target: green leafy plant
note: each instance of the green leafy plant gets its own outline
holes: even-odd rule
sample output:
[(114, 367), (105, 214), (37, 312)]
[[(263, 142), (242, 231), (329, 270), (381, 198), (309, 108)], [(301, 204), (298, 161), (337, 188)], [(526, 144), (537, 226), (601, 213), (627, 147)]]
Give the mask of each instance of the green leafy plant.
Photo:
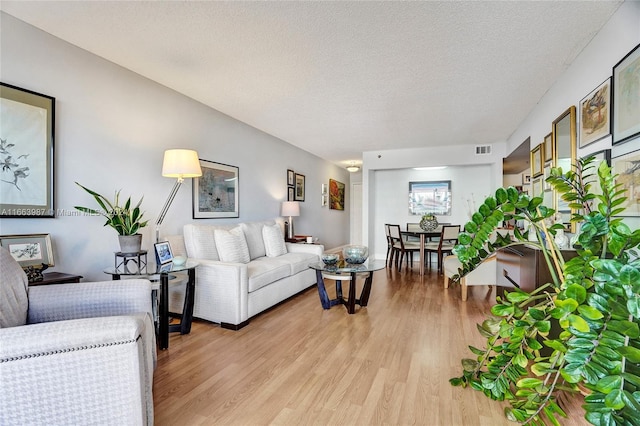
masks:
[[(595, 425), (640, 425), (640, 263), (639, 257), (640, 230), (632, 230), (618, 217), (626, 199), (605, 161), (596, 170), (593, 157), (578, 160), (574, 169), (565, 173), (555, 167), (547, 180), (574, 211), (571, 220), (581, 224), (575, 245), (577, 256), (565, 262), (552, 236), (564, 225), (548, 223), (556, 211), (543, 205), (541, 198), (521, 194), (514, 188), (499, 188), (493, 197), (488, 197), (466, 225), (455, 251), (462, 264), (457, 278), (470, 272), (489, 256), (502, 248), (527, 241), (542, 250), (553, 280), (530, 293), (515, 289), (498, 298), (491, 310), (492, 316), (477, 327), (486, 340), (486, 348), (469, 347), (476, 358), (462, 360), (463, 375), (449, 380), (455, 386), (469, 386), (492, 399), (510, 402), (504, 413), (512, 421), (533, 425), (560, 424), (557, 417), (566, 415), (557, 402), (559, 392), (584, 393), (585, 420)], [(511, 219), (522, 220), (530, 225), (526, 232), (514, 230), (515, 242), (505, 235), (492, 236), (500, 222)], [(599, 195), (590, 190), (596, 181), (602, 190)], [(529, 238), (529, 233), (535, 233), (535, 238)]]
[(74, 206), (75, 209), (93, 215), (100, 215), (107, 219), (104, 226), (110, 226), (118, 232), (118, 235), (133, 235), (137, 234), (139, 230), (147, 225), (149, 221), (143, 221), (143, 213), (140, 208), (143, 198), (132, 208), (131, 196), (127, 199), (122, 207), (120, 204), (120, 190), (116, 191), (113, 202), (110, 201), (105, 197), (87, 188), (76, 182), (76, 184), (93, 196), (100, 208), (99, 210), (89, 208), (80, 206)]
[(425, 213), (427, 214), (423, 214), (421, 219), (424, 220), (431, 220), (435, 219), (435, 215), (431, 213)]

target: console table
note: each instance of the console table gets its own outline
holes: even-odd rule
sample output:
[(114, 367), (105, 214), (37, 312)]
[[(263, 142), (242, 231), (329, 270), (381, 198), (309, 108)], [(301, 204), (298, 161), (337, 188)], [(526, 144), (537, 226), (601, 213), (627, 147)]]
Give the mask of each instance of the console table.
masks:
[[(129, 270), (126, 266), (118, 268), (111, 267), (104, 270), (105, 273), (112, 275), (112, 279), (118, 280), (122, 277), (149, 279), (153, 283), (157, 283), (154, 287), (154, 292), (159, 291), (159, 298), (155, 294), (154, 307), (158, 304), (158, 319), (156, 329), (159, 348), (163, 350), (168, 348), (169, 344), (169, 332), (180, 332), (180, 334), (190, 334), (193, 315), (195, 284), (195, 270), (198, 265), (197, 262), (189, 261), (185, 264), (181, 265), (176, 265), (172, 263), (161, 265), (150, 265), (139, 270)], [(186, 288), (182, 315), (169, 313), (168, 285), (170, 273), (179, 272), (186, 271), (188, 274), (188, 280)], [(181, 320), (179, 324), (169, 324), (170, 316), (179, 317)], [(159, 280), (159, 288), (156, 286)]]

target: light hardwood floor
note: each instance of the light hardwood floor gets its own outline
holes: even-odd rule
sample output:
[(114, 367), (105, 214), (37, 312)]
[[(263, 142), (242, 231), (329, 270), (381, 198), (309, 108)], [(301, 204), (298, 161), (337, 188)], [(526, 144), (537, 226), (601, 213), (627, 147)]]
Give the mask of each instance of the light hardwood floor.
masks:
[[(306, 424), (329, 425), (513, 425), (503, 417), (503, 404), (488, 399), (478, 392), (451, 386), (447, 379), (461, 374), (460, 358), (472, 356), (467, 347), (471, 344), (482, 347), (483, 341), (475, 327), (488, 313), (495, 294), (486, 287), (471, 287), (468, 302), (461, 302), (459, 285), (443, 289), (442, 276), (431, 270), (421, 279), (416, 264), (414, 269), (400, 273), (387, 269), (375, 273), (369, 306), (349, 316), (342, 305), (323, 311), (315, 286), (253, 319), (248, 326), (238, 331), (223, 330), (216, 324), (196, 320), (189, 335), (171, 334), (169, 350), (159, 352), (158, 365), (154, 377), (155, 425), (297, 425)], [(585, 424), (578, 413), (577, 419), (564, 422), (567, 426)]]

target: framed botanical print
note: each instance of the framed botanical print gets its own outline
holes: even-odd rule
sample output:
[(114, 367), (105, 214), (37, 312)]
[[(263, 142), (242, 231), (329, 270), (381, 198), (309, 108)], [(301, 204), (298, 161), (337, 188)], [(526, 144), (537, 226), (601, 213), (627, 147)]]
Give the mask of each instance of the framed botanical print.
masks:
[(30, 266), (38, 266), (44, 264), (50, 266), (54, 266), (54, 259), (50, 234), (27, 234), (23, 235), (8, 235), (0, 236), (0, 246), (4, 247), (17, 262), (24, 268)]
[(212, 218), (239, 218), (239, 168), (234, 166), (214, 162), (200, 159), (200, 165), (203, 173), (201, 177), (193, 179), (193, 219)]
[(614, 145), (632, 139), (640, 134), (640, 90), (638, 90), (638, 83), (640, 80), (640, 43), (620, 61), (613, 68), (613, 108), (612, 131), (613, 136), (612, 141)]
[(544, 161), (543, 162), (544, 154), (544, 144), (540, 144), (532, 149), (530, 153), (531, 177), (534, 178), (542, 175), (543, 171)]
[(287, 185), (290, 186), (294, 186), (295, 184), (295, 174), (293, 170), (289, 169), (287, 171)]
[(610, 78), (608, 78), (584, 98), (580, 101), (579, 110), (579, 147), (582, 148), (609, 135), (610, 133), (610, 106), (611, 101), (610, 82)]
[(296, 173), (295, 176), (295, 201), (300, 201), (304, 202), (305, 200), (305, 175), (300, 174)]
[(0, 159), (3, 165), (0, 171), (0, 218), (55, 218), (54, 203), (54, 146), (55, 98), (0, 82)]

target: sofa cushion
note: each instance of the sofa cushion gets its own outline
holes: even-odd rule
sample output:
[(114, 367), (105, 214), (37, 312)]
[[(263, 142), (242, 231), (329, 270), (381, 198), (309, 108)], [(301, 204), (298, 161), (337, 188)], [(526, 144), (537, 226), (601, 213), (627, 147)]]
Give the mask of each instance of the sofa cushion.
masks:
[(188, 256), (192, 258), (210, 260), (220, 260), (214, 237), (215, 226), (205, 225), (198, 225), (188, 224), (183, 227), (185, 245)]
[(249, 251), (251, 260), (265, 256), (266, 252), (262, 230), (265, 225), (271, 225), (275, 223), (271, 221), (269, 222), (255, 222), (241, 223), (240, 226), (243, 230)]
[(267, 257), (275, 257), (283, 255), (287, 253), (286, 245), (284, 240), (284, 236), (280, 227), (277, 223), (273, 225), (265, 225), (262, 230), (263, 237), (266, 254)]
[(248, 247), (241, 227), (236, 227), (228, 231), (221, 229), (216, 229), (214, 232), (214, 237), (218, 253), (221, 261), (225, 262), (242, 263), (249, 263), (250, 260)]
[(291, 275), (290, 271), (291, 269), (289, 264), (280, 260), (283, 256), (275, 258), (263, 257), (252, 261), (247, 265), (248, 273), (248, 291), (252, 292)]
[(318, 261), (318, 256), (314, 254), (301, 252), (297, 252), (295, 253), (288, 253), (278, 258), (283, 260), (287, 262), (290, 267), (290, 274), (294, 275), (305, 270), (309, 269), (309, 265)]
[(28, 281), (25, 272), (5, 248), (0, 247), (0, 328), (4, 328), (25, 325), (27, 320), (28, 302)]

